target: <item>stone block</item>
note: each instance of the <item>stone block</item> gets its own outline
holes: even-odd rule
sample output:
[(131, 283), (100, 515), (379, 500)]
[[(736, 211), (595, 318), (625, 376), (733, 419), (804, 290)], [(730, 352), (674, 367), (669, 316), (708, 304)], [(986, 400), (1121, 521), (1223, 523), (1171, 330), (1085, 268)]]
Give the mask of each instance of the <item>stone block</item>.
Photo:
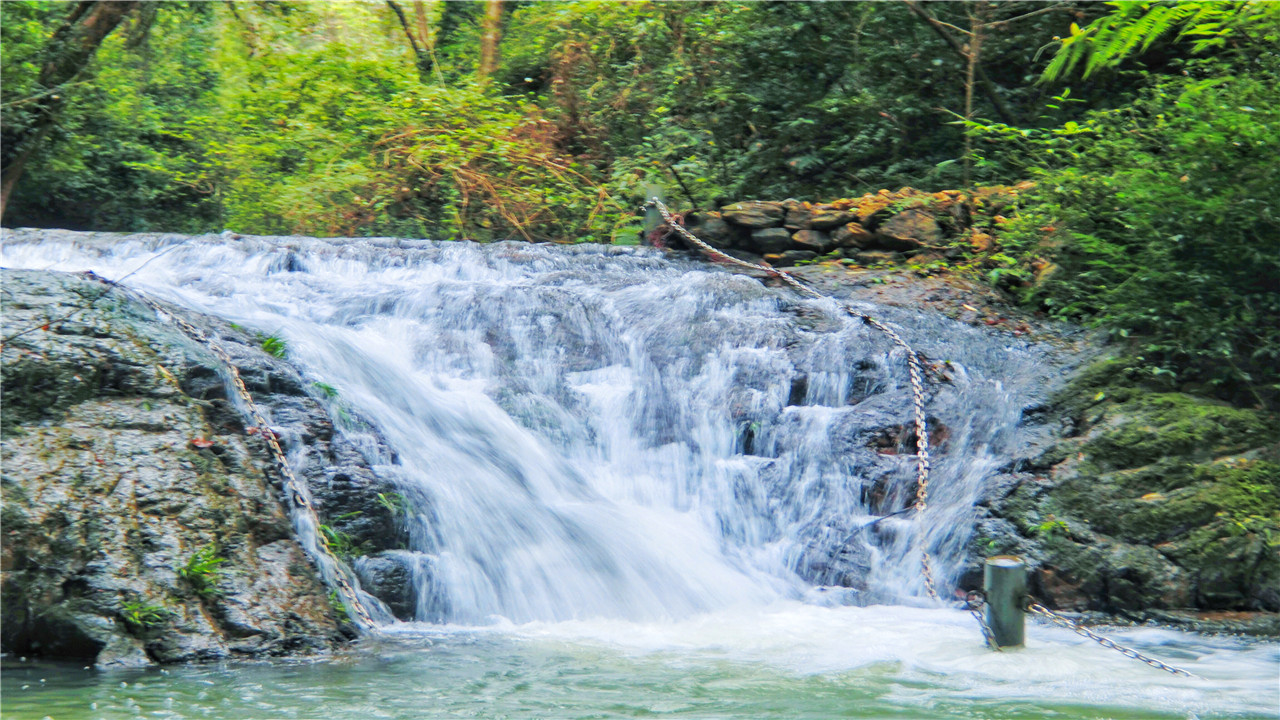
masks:
[(791, 248), (791, 233), (785, 229), (780, 227), (755, 229), (751, 234), (747, 249), (760, 254), (781, 253)]
[(780, 228), (783, 224), (785, 213), (785, 209), (781, 202), (745, 201), (726, 206), (721, 209), (721, 218), (730, 223), (744, 227), (755, 229), (766, 228)]
[(810, 251), (820, 255), (828, 252), (835, 247), (835, 243), (828, 233), (817, 230), (806, 229), (796, 232), (792, 237), (792, 242), (799, 250)]
[(850, 222), (834, 231), (831, 235), (832, 240), (836, 247), (845, 248), (869, 248), (873, 246), (876, 236), (860, 224), (856, 222)]

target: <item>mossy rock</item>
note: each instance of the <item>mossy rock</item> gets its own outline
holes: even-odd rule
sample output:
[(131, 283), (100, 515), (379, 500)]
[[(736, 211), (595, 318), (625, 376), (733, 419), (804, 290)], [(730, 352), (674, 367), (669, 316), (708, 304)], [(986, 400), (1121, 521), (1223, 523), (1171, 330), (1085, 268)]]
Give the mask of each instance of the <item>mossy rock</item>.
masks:
[(1280, 445), (1280, 423), (1274, 415), (1183, 393), (1164, 392), (1144, 385), (1142, 370), (1133, 359), (1110, 358), (1086, 368), (1055, 401), (1056, 411), (1075, 432), (1033, 461), (1052, 480), (1023, 483), (997, 502), (995, 516), (1009, 521), (1024, 538), (1023, 552), (1034, 561), (1045, 592), (1061, 595), (1070, 606), (1135, 614), (1154, 608), (1192, 607), (1217, 610), (1280, 610)]

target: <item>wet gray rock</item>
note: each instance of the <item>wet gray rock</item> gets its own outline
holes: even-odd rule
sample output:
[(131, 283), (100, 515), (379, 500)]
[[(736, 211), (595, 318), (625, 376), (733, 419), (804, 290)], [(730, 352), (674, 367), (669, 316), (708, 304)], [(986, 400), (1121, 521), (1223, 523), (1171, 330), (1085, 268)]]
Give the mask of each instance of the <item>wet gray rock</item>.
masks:
[(819, 256), (815, 252), (804, 250), (789, 250), (782, 253), (768, 254), (763, 258), (774, 267), (788, 267), (793, 266), (800, 262), (814, 259)]
[[(322, 653), (351, 635), (294, 534), (283, 498), (280, 476), (263, 439), (247, 430), (244, 419), (229, 398), (216, 356), (119, 289), (87, 276), (34, 271), (4, 271), (3, 356), (3, 514), (2, 593), (5, 616), (0, 638), (5, 652), (93, 659), (102, 667), (130, 667), (148, 663)], [(398, 542), (397, 516), (376, 502), (376, 494), (390, 492), (357, 450), (337, 440), (329, 417), (296, 369), (258, 349), (256, 340), (214, 319), (174, 310), (219, 337), (287, 448), (307, 448), (298, 474), (311, 486), (325, 521), (340, 525), (372, 548)], [(359, 482), (339, 483), (339, 475)]]
[(414, 553), (403, 551), (390, 551), (374, 555), (363, 557), (356, 562), (355, 567), (363, 588), (382, 599), (397, 618), (408, 621), (415, 619), (416, 610), (415, 563)]

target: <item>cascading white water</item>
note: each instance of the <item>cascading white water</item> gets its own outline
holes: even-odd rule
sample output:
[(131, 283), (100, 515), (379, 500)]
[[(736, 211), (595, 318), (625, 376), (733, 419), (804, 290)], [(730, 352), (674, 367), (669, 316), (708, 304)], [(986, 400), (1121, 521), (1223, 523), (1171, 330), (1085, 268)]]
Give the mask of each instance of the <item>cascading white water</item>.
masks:
[(411, 507), (411, 545), (398, 559), (416, 570), (419, 620), (467, 624), (604, 617), (637, 620), (686, 617), (698, 612), (803, 597), (858, 603), (909, 600), (922, 594), (917, 542), (930, 549), (944, 585), (958, 575), (983, 482), (1018, 449), (1021, 409), (1039, 400), (1051, 370), (1038, 350), (928, 314), (862, 304), (858, 308), (894, 323), (914, 346), (936, 360), (950, 360), (950, 382), (933, 384), (928, 411), (940, 430), (927, 515), (877, 518), (906, 508), (914, 491), (914, 457), (897, 429), (910, 426), (910, 401), (903, 354), (876, 330), (841, 314), (833, 301), (805, 301), (749, 278), (638, 248), (268, 238), (148, 236), (118, 237), (8, 232), (2, 262), (5, 266), (93, 271), (152, 294), (286, 339), (291, 360), (315, 379), (336, 387), (343, 411), (368, 421), (396, 453), (396, 462), (373, 458), (399, 484)]

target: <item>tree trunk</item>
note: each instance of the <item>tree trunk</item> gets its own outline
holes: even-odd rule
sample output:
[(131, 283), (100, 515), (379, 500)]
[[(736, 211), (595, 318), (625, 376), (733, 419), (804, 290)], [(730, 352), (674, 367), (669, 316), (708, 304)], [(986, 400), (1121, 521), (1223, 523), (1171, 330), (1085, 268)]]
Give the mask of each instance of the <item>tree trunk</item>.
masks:
[[(415, 62), (418, 72), (420, 81), (425, 84), (429, 81), (431, 72), (435, 69), (435, 64), (432, 49), (428, 42), (429, 35), (425, 35), (420, 39), (416, 34), (402, 8), (393, 0), (386, 0), (386, 3), (396, 15), (415, 55)], [(419, 25), (419, 31), (422, 32), (425, 25), (425, 13), (419, 2), (417, 10)]]
[(427, 0), (415, 0), (414, 4), (416, 24), (418, 33), (423, 45), (430, 50), (434, 48), (434, 36), (429, 18), (430, 14), (429, 4)]
[(503, 9), (503, 0), (485, 0), (485, 13), (482, 24), (481, 57), (478, 76), (481, 81), (486, 81), (496, 71), (499, 61), (499, 51), (501, 35), (501, 25)]
[(969, 42), (966, 48), (967, 57), (965, 87), (965, 101), (964, 116), (965, 120), (963, 185), (966, 190), (971, 189), (973, 160), (973, 128), (968, 124), (974, 121), (974, 98), (975, 72), (980, 67), (981, 47), (984, 37), (986, 9), (986, 0), (979, 0), (969, 15), (971, 29)]
[(43, 52), (44, 64), (38, 79), (37, 90), (48, 93), (32, 105), (34, 117), (30, 124), (18, 131), (9, 146), (13, 150), (0, 171), (0, 219), (7, 207), (9, 198), (30, 158), (47, 137), (66, 102), (66, 92), (49, 92), (72, 81), (90, 64), (102, 42), (140, 3), (121, 0), (81, 1), (72, 10), (64, 22), (52, 36)]
[[(902, 0), (909, 10), (923, 21), (963, 60), (968, 63), (968, 55), (961, 43), (949, 34), (944, 26), (923, 8), (917, 0)], [(974, 68), (976, 77), (984, 93), (993, 106), (1003, 122), (1010, 124), (1016, 124), (1016, 119), (1014, 115), (1000, 97), (994, 85), (978, 63)]]

